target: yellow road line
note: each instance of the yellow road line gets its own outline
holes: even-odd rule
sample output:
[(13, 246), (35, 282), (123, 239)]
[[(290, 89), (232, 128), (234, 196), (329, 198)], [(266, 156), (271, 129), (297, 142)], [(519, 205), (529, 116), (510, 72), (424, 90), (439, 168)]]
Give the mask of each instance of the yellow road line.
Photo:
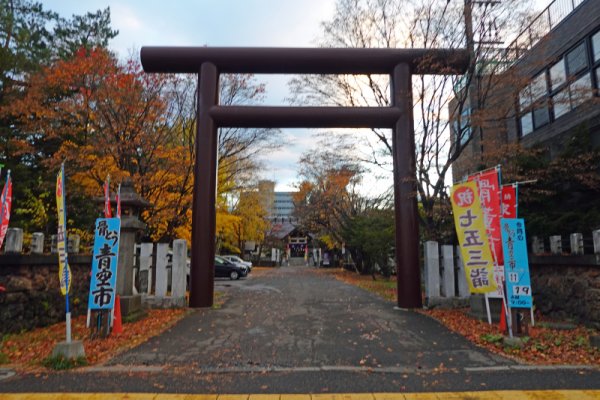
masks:
[(223, 394), (219, 395), (201, 394), (137, 393), (5, 393), (0, 393), (0, 400), (98, 400), (103, 399), (126, 400), (257, 400), (447, 400), (561, 400), (600, 400), (600, 390), (503, 390), (499, 391), (444, 392), (418, 393), (343, 393), (321, 394)]

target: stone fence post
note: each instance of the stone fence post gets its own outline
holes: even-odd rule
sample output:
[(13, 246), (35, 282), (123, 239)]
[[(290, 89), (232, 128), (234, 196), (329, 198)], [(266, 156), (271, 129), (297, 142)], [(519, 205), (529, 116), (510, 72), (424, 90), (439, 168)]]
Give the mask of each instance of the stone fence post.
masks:
[(460, 249), (460, 246), (456, 246), (457, 259), (458, 287), (458, 293), (459, 297), (464, 298), (469, 297), (470, 295), (468, 283), (467, 283), (465, 270)]
[(426, 295), (427, 298), (435, 298), (440, 297), (440, 275), (439, 271), (440, 267), (439, 251), (438, 242), (432, 241), (427, 241), (425, 244), (424, 255), (425, 253), (425, 266), (424, 270)]
[(600, 230), (596, 230), (594, 231), (593, 232), (593, 237), (594, 253), (596, 254), (600, 254)]
[(167, 270), (169, 245), (166, 243), (157, 243), (156, 248), (156, 264), (155, 266), (156, 270), (155, 293), (154, 291), (156, 297), (165, 297), (167, 293), (168, 279), (168, 272)]
[(532, 239), (532, 253), (535, 254), (540, 254), (544, 253), (544, 245), (543, 238), (541, 238), (537, 236), (533, 236)]
[(40, 232), (36, 232), (32, 234), (30, 246), (31, 252), (33, 254), (43, 254), (44, 250), (44, 234)]
[(584, 254), (584, 250), (583, 235), (580, 233), (572, 233), (570, 236), (570, 244), (571, 254), (576, 255), (582, 255)]
[(178, 239), (173, 241), (172, 279), (172, 283), (171, 296), (174, 298), (183, 298), (185, 304), (187, 268), (187, 242), (183, 239)]
[(6, 239), (5, 248), (5, 253), (21, 253), (23, 249), (23, 230), (20, 228), (8, 228), (6, 234), (5, 241)]
[(560, 235), (556, 235), (554, 236), (550, 236), (550, 245), (551, 253), (559, 255), (562, 254), (562, 239)]
[(443, 266), (442, 279), (442, 283), (443, 297), (452, 298), (456, 296), (455, 287), (455, 279), (454, 262), (453, 245), (442, 245), (442, 258)]

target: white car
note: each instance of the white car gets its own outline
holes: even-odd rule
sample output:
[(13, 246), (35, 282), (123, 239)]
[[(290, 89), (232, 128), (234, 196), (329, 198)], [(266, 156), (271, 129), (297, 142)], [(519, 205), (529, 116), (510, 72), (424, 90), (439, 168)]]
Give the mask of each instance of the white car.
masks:
[(249, 272), (251, 271), (252, 267), (252, 262), (243, 260), (239, 257), (234, 255), (222, 255), (221, 257), (226, 259), (229, 261), (234, 263), (243, 265), (247, 267)]

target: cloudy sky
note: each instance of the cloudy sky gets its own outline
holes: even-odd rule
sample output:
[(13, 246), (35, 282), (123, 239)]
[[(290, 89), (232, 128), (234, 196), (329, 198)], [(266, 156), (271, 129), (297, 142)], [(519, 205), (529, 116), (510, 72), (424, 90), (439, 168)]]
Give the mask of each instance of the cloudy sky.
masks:
[[(320, 34), (320, 22), (332, 17), (336, 0), (122, 0), (42, 0), (44, 7), (57, 12), (64, 17), (110, 7), (113, 28), (120, 32), (109, 46), (123, 58), (131, 53), (138, 54), (141, 47), (165, 45), (176, 46), (245, 46), (268, 47), (310, 47), (315, 45), (315, 40)], [(264, 178), (271, 179), (277, 182), (277, 190), (291, 190), (296, 180), (297, 160), (300, 154), (308, 149), (315, 141), (311, 136), (315, 130), (283, 130), (282, 141), (285, 145), (281, 151), (269, 155), (265, 160)], [(259, 77), (267, 83), (268, 105), (282, 105), (287, 94), (287, 76)], [(548, 4), (550, 0), (538, 0), (538, 6)]]

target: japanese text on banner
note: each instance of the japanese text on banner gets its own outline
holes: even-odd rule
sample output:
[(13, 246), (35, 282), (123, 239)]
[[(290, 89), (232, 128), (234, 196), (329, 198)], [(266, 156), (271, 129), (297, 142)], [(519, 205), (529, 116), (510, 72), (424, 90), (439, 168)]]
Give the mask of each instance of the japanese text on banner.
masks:
[(502, 218), (517, 218), (517, 187), (515, 183), (510, 185), (502, 185)]
[(501, 219), (502, 233), (502, 238), (506, 261), (506, 266), (505, 266), (507, 298), (508, 303), (511, 308), (531, 308), (532, 304), (532, 298), (526, 240), (524, 219)]
[(500, 229), (501, 207), (501, 194), (497, 170), (494, 169), (487, 172), (475, 175), (469, 176), (468, 180), (477, 182), (481, 205), (484, 217), (486, 232), (491, 245), (492, 256), (498, 265), (503, 265), (502, 245)]
[(96, 222), (96, 227), (92, 263), (92, 271), (88, 304), (88, 309), (113, 309), (115, 298), (119, 240), (120, 234), (120, 218), (99, 218)]
[(466, 277), (471, 293), (488, 293), (496, 290), (497, 286), (493, 276), (493, 261), (485, 230), (485, 226), (476, 184), (475, 182), (466, 182), (453, 187), (451, 191), (451, 198), (456, 229), (465, 268)]

